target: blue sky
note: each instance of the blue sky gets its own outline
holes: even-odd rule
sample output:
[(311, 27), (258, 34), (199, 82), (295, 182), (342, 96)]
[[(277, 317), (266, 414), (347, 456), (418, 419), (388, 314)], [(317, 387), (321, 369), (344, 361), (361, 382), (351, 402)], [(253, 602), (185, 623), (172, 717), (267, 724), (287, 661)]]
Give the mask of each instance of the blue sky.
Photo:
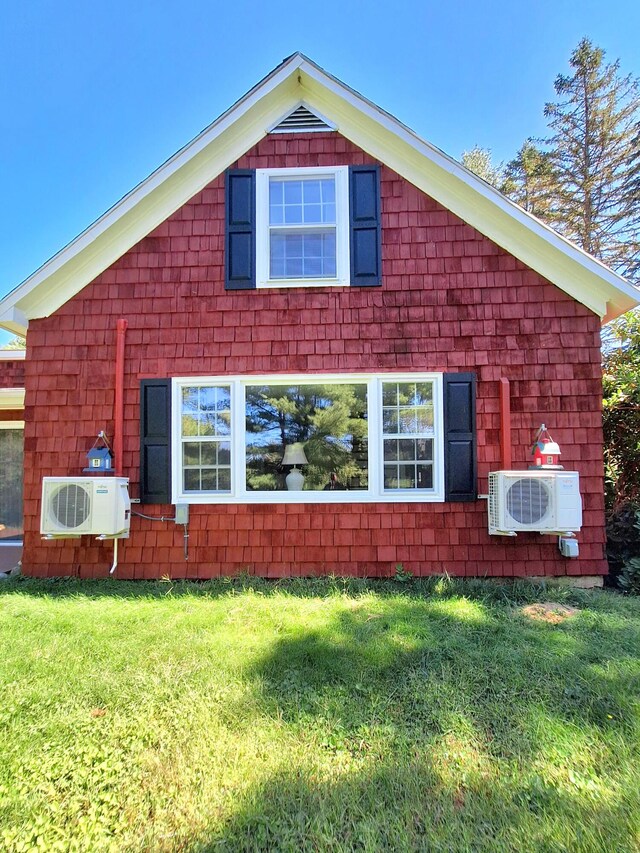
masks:
[(0, 206), (0, 296), (9, 291), (215, 118), (289, 54), (299, 50), (454, 157), (477, 144), (492, 149), (496, 160), (510, 159), (527, 136), (544, 135), (543, 104), (553, 98), (553, 80), (558, 72), (568, 72), (568, 56), (584, 34), (606, 50), (608, 59), (620, 58), (622, 71), (640, 76), (640, 3), (623, 0), (570, 0), (407, 2), (325, 0), (321, 3), (235, 0), (224, 4), (212, 0), (76, 2), (72, 0), (6, 0), (0, 12), (0, 174), (3, 202)]

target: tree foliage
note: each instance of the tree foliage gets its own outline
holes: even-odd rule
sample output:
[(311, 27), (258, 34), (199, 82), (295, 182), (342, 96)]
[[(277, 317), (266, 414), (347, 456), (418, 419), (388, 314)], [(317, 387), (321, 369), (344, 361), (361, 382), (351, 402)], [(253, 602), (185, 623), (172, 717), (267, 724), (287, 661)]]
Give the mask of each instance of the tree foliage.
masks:
[(529, 137), (517, 153), (515, 158), (508, 162), (505, 168), (501, 190), (527, 211), (551, 224), (555, 222), (556, 216), (554, 173), (549, 152), (543, 150)]
[(638, 146), (640, 123), (640, 97), (638, 81), (630, 75), (621, 76), (619, 61), (605, 64), (605, 51), (584, 37), (570, 57), (571, 75), (557, 75), (554, 86), (558, 100), (544, 107), (551, 135), (546, 141), (549, 162), (553, 172), (553, 214), (550, 223), (584, 249), (622, 274), (632, 278), (638, 271), (639, 225), (640, 196), (637, 191), (640, 173)]
[(611, 510), (628, 502), (640, 505), (640, 320), (637, 316), (618, 331), (618, 346), (610, 347), (605, 354), (603, 361), (603, 421), (607, 503)]
[(22, 350), (26, 349), (26, 341), (24, 337), (16, 336), (7, 343), (2, 349), (7, 350)]
[(493, 163), (491, 150), (476, 145), (471, 149), (462, 153), (462, 164), (468, 169), (478, 176), (499, 189), (503, 182), (503, 176), (504, 168), (502, 163), (496, 164)]

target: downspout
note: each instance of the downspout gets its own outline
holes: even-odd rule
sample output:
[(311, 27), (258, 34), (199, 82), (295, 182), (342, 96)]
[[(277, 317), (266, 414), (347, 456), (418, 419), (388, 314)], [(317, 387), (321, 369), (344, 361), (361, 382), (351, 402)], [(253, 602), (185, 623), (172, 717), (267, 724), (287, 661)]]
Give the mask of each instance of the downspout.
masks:
[(500, 405), (500, 420), (501, 424), (500, 435), (501, 463), (501, 470), (511, 470), (512, 466), (511, 418), (510, 399), (510, 386), (509, 379), (503, 377), (499, 379)]
[(115, 382), (114, 421), (114, 440), (113, 438), (115, 475), (119, 477), (123, 475), (123, 443), (124, 421), (124, 373), (125, 337), (128, 324), (127, 319), (119, 318), (116, 325), (116, 349)]

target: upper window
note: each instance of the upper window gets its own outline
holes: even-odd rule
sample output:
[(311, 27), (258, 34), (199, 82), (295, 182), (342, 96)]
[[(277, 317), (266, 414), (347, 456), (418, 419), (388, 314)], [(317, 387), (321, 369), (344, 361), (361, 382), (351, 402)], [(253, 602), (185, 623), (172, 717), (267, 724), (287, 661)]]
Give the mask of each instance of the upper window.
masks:
[(256, 170), (257, 286), (349, 285), (349, 250), (348, 167), (324, 168)]
[(433, 501), (444, 499), (444, 440), (442, 418), (442, 376), (438, 374), (407, 375), (387, 374), (376, 377), (369, 375), (211, 378), (174, 380), (174, 429), (173, 464), (174, 502), (287, 502), (407, 500)]

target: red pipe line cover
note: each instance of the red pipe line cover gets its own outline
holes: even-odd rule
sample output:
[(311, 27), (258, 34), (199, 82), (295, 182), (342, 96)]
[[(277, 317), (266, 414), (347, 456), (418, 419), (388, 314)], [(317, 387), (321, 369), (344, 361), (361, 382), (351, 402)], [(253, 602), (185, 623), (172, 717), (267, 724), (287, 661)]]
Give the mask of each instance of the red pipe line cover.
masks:
[(115, 381), (114, 420), (114, 458), (116, 476), (122, 476), (123, 470), (123, 442), (124, 420), (124, 372), (125, 338), (128, 321), (121, 317), (116, 324), (116, 348)]
[(512, 466), (511, 414), (510, 407), (510, 386), (509, 379), (503, 377), (499, 379), (500, 403), (500, 415), (501, 421), (500, 437), (501, 459), (501, 470), (511, 470)]

